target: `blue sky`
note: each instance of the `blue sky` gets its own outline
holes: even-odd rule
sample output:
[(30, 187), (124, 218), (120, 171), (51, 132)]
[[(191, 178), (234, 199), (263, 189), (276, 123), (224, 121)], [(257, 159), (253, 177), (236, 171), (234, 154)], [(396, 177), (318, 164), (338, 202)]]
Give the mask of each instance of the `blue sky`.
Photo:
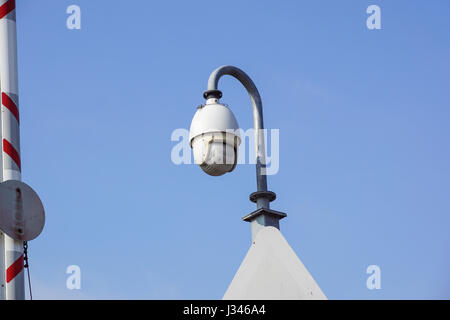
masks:
[[(281, 231), (329, 299), (413, 299), (450, 298), (450, 201), (450, 125), (449, 57), (450, 3), (444, 0), (427, 1), (187, 1), (17, 0), (21, 126), (22, 178), (39, 193), (46, 209), (46, 227), (41, 236), (29, 244), (34, 298), (83, 299), (221, 299), (250, 246), (250, 226), (239, 218), (255, 209), (247, 196), (256, 189), (253, 165), (240, 165), (234, 172), (218, 178), (205, 175), (196, 165), (174, 165), (169, 157), (175, 144), (169, 139), (174, 128), (188, 128), (196, 106), (204, 102), (202, 97), (210, 71), (227, 63), (242, 68), (253, 78), (263, 98), (265, 127), (280, 129), (280, 171), (268, 179), (270, 189), (279, 195), (272, 208), (289, 214), (281, 223)], [(251, 104), (243, 87), (229, 76), (218, 84), (243, 129), (252, 127)], [(73, 3), (81, 7), (82, 19), (81, 31), (66, 29), (66, 8)], [(74, 264), (81, 267), (82, 290), (66, 290), (66, 267)], [(381, 290), (366, 289), (366, 267), (375, 264), (381, 267)], [(372, 4), (380, 5), (382, 30), (368, 30), (366, 8)]]

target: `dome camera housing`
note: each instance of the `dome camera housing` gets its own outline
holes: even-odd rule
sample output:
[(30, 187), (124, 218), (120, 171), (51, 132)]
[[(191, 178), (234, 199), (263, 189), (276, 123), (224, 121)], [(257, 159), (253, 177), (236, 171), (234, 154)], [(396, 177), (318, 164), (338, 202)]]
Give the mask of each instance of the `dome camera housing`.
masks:
[(190, 145), (193, 150), (194, 160), (202, 169), (203, 171), (212, 176), (220, 176), (228, 172), (233, 171), (236, 165), (238, 157), (238, 148), (241, 142), (239, 131), (239, 127), (235, 117), (229, 108), (219, 102), (217, 98), (212, 98), (207, 100), (205, 105), (199, 106), (191, 123), (190, 132)]

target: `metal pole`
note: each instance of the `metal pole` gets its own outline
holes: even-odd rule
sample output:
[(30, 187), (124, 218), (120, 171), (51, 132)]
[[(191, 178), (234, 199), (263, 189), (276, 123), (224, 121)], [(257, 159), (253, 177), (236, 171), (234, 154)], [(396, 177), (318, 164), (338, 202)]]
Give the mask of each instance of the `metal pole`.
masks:
[(204, 94), (205, 99), (212, 98), (221, 98), (222, 94), (218, 89), (218, 83), (220, 78), (224, 75), (229, 75), (239, 80), (246, 89), (250, 97), (252, 105), (253, 113), (254, 130), (256, 155), (256, 171), (257, 191), (250, 195), (250, 200), (257, 204), (257, 210), (242, 218), (245, 221), (251, 222), (252, 234), (252, 241), (256, 236), (257, 232), (266, 226), (273, 226), (279, 229), (279, 220), (287, 216), (284, 213), (272, 210), (270, 210), (270, 202), (276, 199), (276, 193), (267, 190), (267, 178), (265, 168), (266, 163), (264, 133), (262, 101), (259, 92), (251, 78), (245, 72), (238, 68), (233, 66), (221, 66), (212, 72), (208, 81), (208, 89)]
[[(19, 117), (17, 51), (16, 22), (15, 0), (0, 0), (0, 80), (1, 102), (1, 150), (2, 154), (1, 181), (14, 180), (21, 180), (20, 140), (19, 129)], [(15, 240), (3, 233), (3, 252), (1, 252), (4, 262), (0, 269), (2, 272), (1, 281), (4, 286), (4, 295), (0, 294), (0, 296), (9, 300), (20, 299), (25, 299), (23, 242)]]

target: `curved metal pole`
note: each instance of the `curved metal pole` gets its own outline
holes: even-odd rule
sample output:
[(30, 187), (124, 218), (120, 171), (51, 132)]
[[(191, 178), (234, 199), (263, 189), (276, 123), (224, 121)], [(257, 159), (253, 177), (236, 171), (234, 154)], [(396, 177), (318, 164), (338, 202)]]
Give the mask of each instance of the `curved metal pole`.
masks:
[(229, 75), (239, 80), (246, 89), (250, 97), (252, 103), (255, 140), (256, 158), (256, 170), (257, 190), (260, 195), (265, 195), (256, 198), (257, 208), (269, 208), (270, 199), (268, 199), (267, 178), (265, 174), (265, 164), (266, 166), (265, 149), (264, 132), (262, 102), (259, 92), (254, 83), (251, 79), (245, 72), (238, 68), (233, 66), (221, 66), (212, 72), (208, 81), (208, 90), (205, 97), (207, 97), (208, 92), (217, 92), (219, 79), (224, 75)]
[(257, 210), (243, 217), (243, 220), (251, 223), (252, 237), (252, 241), (256, 239), (256, 234), (263, 228), (267, 226), (272, 226), (279, 229), (279, 220), (284, 218), (287, 214), (270, 209), (270, 202), (276, 199), (276, 193), (267, 190), (267, 185), (266, 168), (265, 147), (262, 102), (260, 95), (254, 83), (247, 74), (238, 68), (231, 66), (222, 66), (213, 71), (209, 78), (208, 85), (208, 89), (204, 94), (205, 99), (213, 98), (218, 99), (222, 98), (222, 93), (218, 89), (218, 83), (220, 78), (224, 75), (228, 75), (232, 76), (241, 82), (246, 89), (250, 97), (252, 103), (255, 137), (256, 161), (256, 168), (257, 190), (250, 195), (250, 201), (257, 203)]

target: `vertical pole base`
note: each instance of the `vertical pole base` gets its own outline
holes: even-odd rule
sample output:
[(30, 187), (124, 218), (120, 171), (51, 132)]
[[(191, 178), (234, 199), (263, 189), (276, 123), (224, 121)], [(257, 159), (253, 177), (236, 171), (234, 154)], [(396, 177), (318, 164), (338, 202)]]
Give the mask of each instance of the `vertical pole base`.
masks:
[(5, 274), (6, 276), (5, 263), (5, 235), (0, 229), (0, 300), (6, 300), (6, 279)]
[(243, 217), (242, 220), (246, 221), (251, 223), (252, 241), (255, 239), (258, 232), (265, 227), (272, 226), (279, 229), (279, 221), (287, 216), (287, 214), (277, 211), (265, 208), (261, 208)]

